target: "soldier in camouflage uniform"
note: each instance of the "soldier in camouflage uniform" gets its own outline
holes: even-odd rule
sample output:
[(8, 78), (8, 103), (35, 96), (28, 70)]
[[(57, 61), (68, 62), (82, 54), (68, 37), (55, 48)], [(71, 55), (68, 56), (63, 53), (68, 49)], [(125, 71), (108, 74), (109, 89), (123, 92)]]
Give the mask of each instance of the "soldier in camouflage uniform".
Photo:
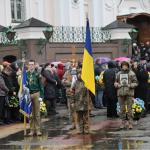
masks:
[(72, 108), (70, 103), (71, 89), (72, 77), (70, 73), (71, 69), (70, 71), (71, 67), (64, 75), (63, 78), (62, 83), (66, 88), (66, 95), (68, 104), (69, 112), (69, 117), (71, 125), (70, 130), (76, 129), (75, 121), (74, 112), (74, 108)]
[(32, 117), (29, 118), (30, 128), (30, 133), (27, 135), (32, 136), (36, 133), (39, 137), (40, 136), (42, 135), (40, 131), (40, 102), (42, 101), (44, 94), (44, 89), (43, 87), (41, 74), (39, 72), (35, 71), (35, 61), (31, 60), (29, 63), (29, 67), (30, 71), (28, 72), (27, 73), (27, 78), (29, 85), (30, 94), (32, 105)]
[[(126, 113), (125, 106), (125, 100), (127, 104), (128, 113), (129, 125), (129, 129), (130, 129), (134, 128), (132, 126), (133, 115), (132, 108), (134, 93), (134, 87), (135, 89), (138, 85), (138, 82), (136, 76), (134, 72), (130, 70), (130, 62), (126, 61), (123, 61), (121, 64), (121, 71), (116, 74), (116, 80), (114, 84), (115, 88), (119, 89), (117, 91), (118, 100), (120, 107), (120, 112), (119, 114), (122, 121), (122, 124), (120, 128), (123, 129), (125, 128)], [(123, 76), (120, 74), (126, 74), (128, 77), (128, 85), (126, 86), (121, 86), (121, 77), (119, 76)]]
[[(86, 133), (87, 135), (88, 131), (88, 103), (87, 99), (88, 101), (87, 94), (87, 89), (84, 85), (84, 83), (81, 78), (81, 73), (82, 69), (78, 69), (77, 72), (77, 78), (78, 78), (73, 85), (71, 93), (71, 104), (73, 108), (75, 108), (76, 113), (77, 111), (78, 118), (78, 122), (80, 130), (80, 134)], [(90, 98), (90, 103), (89, 110), (91, 110), (92, 106), (92, 102)]]

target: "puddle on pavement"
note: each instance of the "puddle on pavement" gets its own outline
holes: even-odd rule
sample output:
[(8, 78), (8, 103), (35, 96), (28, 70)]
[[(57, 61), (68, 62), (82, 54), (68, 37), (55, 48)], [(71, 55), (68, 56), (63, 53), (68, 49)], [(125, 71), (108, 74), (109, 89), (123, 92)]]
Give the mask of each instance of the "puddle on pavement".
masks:
[[(24, 137), (23, 135), (23, 131), (21, 131), (16, 133), (0, 139), (0, 149), (12, 149), (10, 150), (16, 149), (29, 150), (33, 150), (44, 149), (42, 150), (51, 149), (63, 150), (78, 149), (99, 149), (103, 150), (110, 149), (120, 150), (127, 149), (141, 149), (144, 145), (144, 144), (149, 142), (138, 140), (133, 140), (121, 139), (120, 134), (121, 136), (121, 132), (118, 134), (112, 134), (119, 131), (121, 131), (117, 128), (112, 128), (96, 130), (91, 130), (91, 134), (89, 135), (86, 134), (82, 135), (78, 135), (79, 130), (78, 129), (70, 131), (68, 130), (63, 130), (61, 129), (66, 127), (64, 126), (69, 125), (69, 124), (68, 120), (64, 117), (55, 117), (51, 120), (46, 122), (43, 122), (41, 128), (42, 136), (40, 137), (35, 136), (31, 137)], [(29, 133), (29, 130), (27, 130), (27, 133)]]

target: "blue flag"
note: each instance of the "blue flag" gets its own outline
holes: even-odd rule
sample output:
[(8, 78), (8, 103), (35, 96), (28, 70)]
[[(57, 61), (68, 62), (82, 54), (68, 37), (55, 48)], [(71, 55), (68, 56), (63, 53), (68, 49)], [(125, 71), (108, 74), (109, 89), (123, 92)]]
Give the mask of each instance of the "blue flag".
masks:
[(26, 71), (25, 66), (24, 64), (23, 69), (22, 77), (21, 81), (19, 93), (20, 105), (20, 112), (27, 117), (33, 116), (32, 115), (32, 108), (30, 94), (29, 88), (28, 84)]

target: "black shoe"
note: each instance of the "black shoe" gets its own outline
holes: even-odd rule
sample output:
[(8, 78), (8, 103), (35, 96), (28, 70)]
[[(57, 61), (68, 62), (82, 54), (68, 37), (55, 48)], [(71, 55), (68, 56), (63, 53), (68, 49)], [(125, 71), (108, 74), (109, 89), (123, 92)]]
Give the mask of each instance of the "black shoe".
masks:
[(118, 118), (120, 116), (112, 116), (112, 118)]
[(147, 114), (150, 114), (150, 111), (147, 111)]
[(99, 107), (99, 109), (106, 109), (106, 107), (102, 106), (103, 107)]
[(94, 117), (96, 116), (90, 113), (90, 117)]
[(6, 125), (2, 122), (0, 122), (0, 125)]
[(7, 120), (11, 123), (16, 123), (16, 121), (10, 120), (9, 119)]
[(59, 114), (59, 112), (54, 112), (55, 114)]
[(4, 123), (6, 124), (10, 124), (10, 121), (9, 123), (8, 118), (4, 118)]

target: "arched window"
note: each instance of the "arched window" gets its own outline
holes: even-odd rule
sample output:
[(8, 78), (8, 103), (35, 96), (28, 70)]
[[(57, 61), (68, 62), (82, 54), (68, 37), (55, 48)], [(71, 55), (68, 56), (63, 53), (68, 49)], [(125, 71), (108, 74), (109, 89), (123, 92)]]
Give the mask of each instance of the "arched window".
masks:
[(11, 11), (12, 21), (24, 21), (26, 19), (25, 14), (25, 0), (11, 0)]

